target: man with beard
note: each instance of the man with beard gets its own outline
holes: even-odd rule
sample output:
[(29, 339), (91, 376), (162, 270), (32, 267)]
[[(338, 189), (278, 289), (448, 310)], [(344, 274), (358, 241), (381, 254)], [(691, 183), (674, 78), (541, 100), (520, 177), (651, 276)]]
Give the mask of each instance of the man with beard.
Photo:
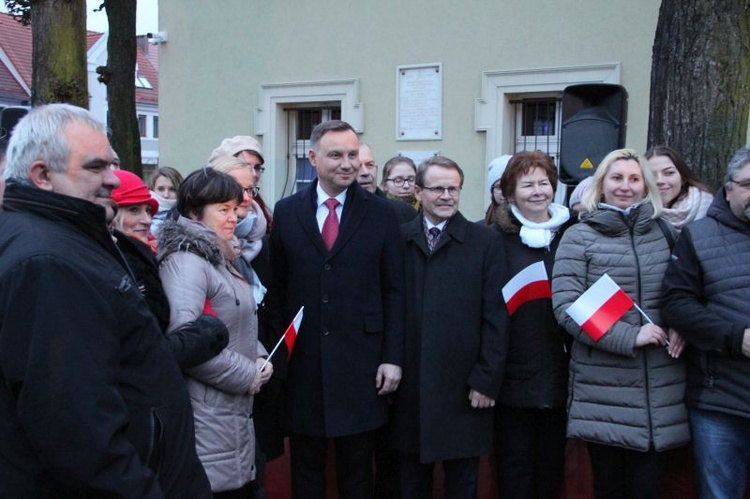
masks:
[(431, 497), (434, 462), (443, 461), (446, 497), (477, 497), (478, 457), (492, 452), (493, 422), (493, 407), (499, 394), (506, 355), (506, 311), (501, 292), (506, 272), (504, 254), (499, 233), (466, 220), (458, 210), (464, 176), (460, 167), (447, 157), (435, 156), (424, 161), (418, 168), (415, 183), (415, 194), (422, 206), (422, 215), (402, 226), (406, 244), (406, 299), (407, 309), (405, 356), (402, 381), (397, 393), (392, 427), (395, 446), (401, 453), (401, 498)]
[(0, 497), (211, 497), (208, 481), (196, 455), (192, 411), (181, 373), (163, 337), (107, 227), (115, 208), (110, 196), (120, 180), (112, 173), (117, 161), (102, 124), (88, 111), (62, 103), (36, 107), (17, 124), (8, 147), (4, 204), (0, 219)]
[(738, 150), (728, 164), (725, 184), (718, 192), (705, 218), (691, 223), (683, 229), (675, 246), (672, 259), (665, 275), (662, 316), (668, 324), (687, 339), (691, 347), (685, 350), (687, 365), (686, 403), (688, 407), (696, 464), (697, 483), (700, 497), (743, 497), (750, 458), (750, 331), (750, 192), (750, 149)]

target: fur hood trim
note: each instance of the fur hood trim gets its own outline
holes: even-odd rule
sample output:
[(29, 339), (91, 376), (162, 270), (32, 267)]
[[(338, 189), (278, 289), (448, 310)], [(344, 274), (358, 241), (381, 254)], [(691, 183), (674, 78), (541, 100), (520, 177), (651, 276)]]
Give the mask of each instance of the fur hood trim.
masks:
[(217, 268), (224, 263), (224, 258), (216, 237), (213, 232), (200, 222), (180, 216), (177, 220), (165, 220), (160, 229), (158, 239), (158, 255), (157, 259), (159, 263), (175, 252), (190, 252), (203, 258)]

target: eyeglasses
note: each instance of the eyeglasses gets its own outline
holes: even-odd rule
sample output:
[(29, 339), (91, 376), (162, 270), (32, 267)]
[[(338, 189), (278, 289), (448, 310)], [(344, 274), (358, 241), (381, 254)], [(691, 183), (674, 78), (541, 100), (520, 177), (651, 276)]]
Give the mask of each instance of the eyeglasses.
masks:
[(386, 181), (393, 182), (396, 186), (400, 187), (404, 185), (405, 184), (410, 185), (414, 185), (415, 181), (415, 177), (410, 177), (405, 178), (403, 177), (387, 178)]
[(441, 187), (437, 186), (433, 187), (425, 187), (420, 188), (427, 191), (428, 191), (435, 196), (442, 196), (446, 192), (452, 197), (456, 197), (463, 188), (454, 186), (446, 187)]
[(747, 179), (738, 181), (734, 179), (730, 178), (729, 181), (735, 184), (739, 187), (744, 190), (750, 190), (750, 179)]
[(255, 196), (256, 198), (258, 194), (260, 190), (260, 188), (259, 187), (250, 187), (246, 188), (242, 188), (243, 192), (254, 198)]

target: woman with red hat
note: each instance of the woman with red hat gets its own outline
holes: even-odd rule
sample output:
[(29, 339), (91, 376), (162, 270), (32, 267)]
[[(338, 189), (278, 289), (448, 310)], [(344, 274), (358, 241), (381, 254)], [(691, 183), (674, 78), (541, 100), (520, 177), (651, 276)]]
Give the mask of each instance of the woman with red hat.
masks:
[(157, 201), (151, 197), (148, 188), (142, 179), (129, 171), (121, 170), (115, 170), (115, 174), (120, 180), (120, 186), (112, 191), (112, 198), (118, 205), (117, 213), (112, 223), (113, 227), (127, 235), (133, 237), (150, 246), (154, 254), (156, 253), (156, 238), (150, 232), (152, 217), (157, 211), (159, 206)]
[[(156, 248), (156, 239), (150, 234), (151, 218), (158, 208), (158, 202), (152, 198), (146, 185), (139, 176), (124, 170), (115, 170), (114, 174), (120, 179), (120, 186), (112, 191), (111, 198), (118, 204), (118, 211), (111, 224), (115, 241), (126, 260), (138, 287), (142, 292), (150, 310), (156, 318), (163, 331), (166, 331), (170, 318), (170, 307), (162, 286), (155, 258)], [(228, 331), (225, 325), (214, 316), (203, 314), (194, 321), (187, 323), (167, 337), (170, 348), (181, 368), (186, 369), (202, 363), (216, 356), (228, 344)]]

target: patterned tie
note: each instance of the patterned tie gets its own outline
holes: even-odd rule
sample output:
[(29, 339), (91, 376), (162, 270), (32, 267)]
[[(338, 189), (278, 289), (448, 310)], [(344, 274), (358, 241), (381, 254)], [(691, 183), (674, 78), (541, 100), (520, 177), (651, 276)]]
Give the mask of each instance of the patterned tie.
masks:
[(439, 239), (441, 232), (440, 228), (433, 227), (428, 230), (428, 245), (430, 253), (433, 251)]
[(335, 211), (340, 203), (334, 198), (330, 198), (323, 203), (329, 208), (329, 212), (323, 224), (321, 235), (325, 244), (327, 249), (330, 251), (338, 235), (339, 229), (339, 221)]

